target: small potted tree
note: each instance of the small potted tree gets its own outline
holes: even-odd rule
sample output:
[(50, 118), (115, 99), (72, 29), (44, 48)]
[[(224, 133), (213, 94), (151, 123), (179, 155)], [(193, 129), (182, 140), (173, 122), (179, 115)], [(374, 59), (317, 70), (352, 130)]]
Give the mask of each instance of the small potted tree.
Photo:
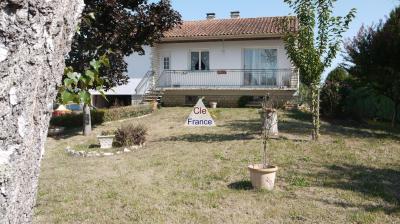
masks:
[(276, 136), (278, 133), (277, 111), (271, 103), (270, 105), (269, 96), (268, 94), (264, 99), (262, 104), (262, 108), (260, 112), (262, 120), (262, 133), (263, 147), (262, 164), (254, 164), (247, 166), (250, 172), (250, 176), (251, 182), (253, 187), (257, 189), (262, 189), (273, 190), (274, 186), (276, 174), (278, 167), (270, 164), (267, 159), (267, 152), (268, 144), (270, 137), (274, 135)]
[(114, 131), (103, 131), (102, 130), (101, 135), (97, 136), (98, 139), (100, 144), (100, 148), (103, 149), (108, 149), (112, 148), (113, 144), (113, 142), (115, 135)]

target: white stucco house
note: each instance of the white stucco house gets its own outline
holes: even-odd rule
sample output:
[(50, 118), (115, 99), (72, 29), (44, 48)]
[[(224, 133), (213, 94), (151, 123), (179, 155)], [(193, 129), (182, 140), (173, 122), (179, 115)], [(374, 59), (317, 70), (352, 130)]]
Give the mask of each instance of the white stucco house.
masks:
[[(250, 96), (256, 99), (269, 93), (272, 98), (283, 102), (291, 99), (298, 89), (299, 83), (299, 74), (287, 57), (282, 38), (283, 34), (278, 31), (278, 17), (240, 18), (239, 12), (232, 12), (230, 19), (216, 19), (214, 13), (208, 13), (206, 20), (194, 21), (187, 21), (164, 34), (164, 38), (152, 48), (152, 71), (147, 74), (139, 85), (137, 90), (145, 91), (151, 97), (162, 96), (162, 101), (166, 106), (187, 105), (193, 105), (198, 97), (204, 96), (207, 101), (217, 101), (219, 106), (230, 107), (236, 107), (241, 96)], [(298, 24), (296, 18), (290, 25), (296, 32)]]

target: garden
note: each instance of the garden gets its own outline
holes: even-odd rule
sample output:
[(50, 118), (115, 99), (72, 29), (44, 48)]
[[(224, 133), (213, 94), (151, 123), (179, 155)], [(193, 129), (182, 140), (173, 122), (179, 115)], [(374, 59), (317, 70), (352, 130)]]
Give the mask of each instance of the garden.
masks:
[[(320, 141), (310, 140), (311, 114), (297, 110), (289, 111), (277, 110), (279, 136), (268, 139), (268, 161), (278, 167), (273, 191), (252, 188), (248, 165), (263, 162), (263, 135), (259, 110), (250, 108), (226, 109), (210, 109), (217, 127), (184, 127), (185, 120), (192, 109), (183, 107), (161, 109), (148, 116), (108, 122), (94, 126), (91, 136), (83, 136), (76, 132), (82, 130), (68, 129), (63, 135), (48, 138), (42, 164), (34, 223), (302, 223), (306, 222), (323, 223), (400, 223), (399, 195), (400, 183), (400, 147), (399, 140), (400, 130), (389, 127), (388, 123), (370, 122), (364, 123), (331, 120), (322, 122)], [(106, 131), (114, 131), (129, 125), (146, 128), (144, 147), (129, 148), (129, 153), (116, 154), (112, 156), (84, 157), (71, 156), (65, 150), (68, 146), (74, 149), (98, 144), (97, 136)]]

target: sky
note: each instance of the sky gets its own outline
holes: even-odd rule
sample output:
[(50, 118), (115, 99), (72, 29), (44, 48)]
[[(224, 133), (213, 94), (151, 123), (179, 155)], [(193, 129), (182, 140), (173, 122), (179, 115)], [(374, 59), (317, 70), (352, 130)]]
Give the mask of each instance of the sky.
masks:
[[(283, 0), (172, 0), (172, 7), (181, 14), (183, 20), (199, 20), (204, 19), (207, 12), (215, 12), (217, 18), (229, 18), (231, 11), (240, 11), (241, 17), (252, 17), (275, 16), (280, 16), (293, 14), (291, 10)], [(400, 4), (400, 0), (338, 0), (335, 5), (334, 14), (340, 16), (346, 15), (350, 9), (355, 8), (357, 9), (356, 17), (350, 25), (349, 29), (344, 35), (344, 40), (355, 36), (360, 28), (363, 24), (368, 25), (377, 24), (381, 19), (385, 19), (389, 15), (390, 11)], [(132, 77), (142, 77), (150, 68), (149, 50), (148, 48), (145, 56), (133, 55), (127, 58), (128, 66), (128, 74)], [(326, 69), (324, 76), (343, 61), (342, 54), (338, 54), (331, 67)]]

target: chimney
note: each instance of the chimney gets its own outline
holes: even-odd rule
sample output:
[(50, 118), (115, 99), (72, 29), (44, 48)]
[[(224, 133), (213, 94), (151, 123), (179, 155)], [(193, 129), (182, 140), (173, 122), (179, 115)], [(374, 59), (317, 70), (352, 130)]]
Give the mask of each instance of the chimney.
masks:
[(240, 18), (240, 11), (232, 11), (231, 14), (231, 18), (233, 18), (231, 19)]
[(216, 15), (215, 13), (207, 13), (206, 15), (208, 16), (206, 17), (208, 20), (213, 19), (215, 19)]

